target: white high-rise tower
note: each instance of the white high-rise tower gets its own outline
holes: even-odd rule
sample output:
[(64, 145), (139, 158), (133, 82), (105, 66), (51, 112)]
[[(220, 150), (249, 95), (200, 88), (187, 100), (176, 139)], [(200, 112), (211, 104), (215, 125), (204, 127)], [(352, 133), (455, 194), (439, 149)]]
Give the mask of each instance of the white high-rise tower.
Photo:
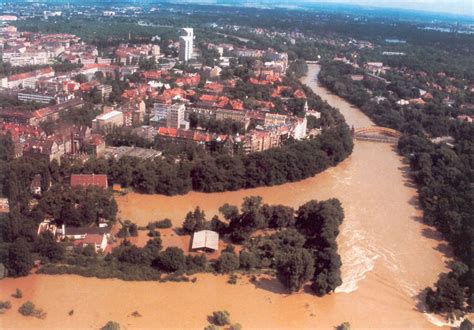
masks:
[(182, 61), (186, 62), (192, 58), (193, 50), (193, 43), (194, 35), (193, 28), (183, 28), (182, 31), (185, 34), (179, 37), (179, 60)]

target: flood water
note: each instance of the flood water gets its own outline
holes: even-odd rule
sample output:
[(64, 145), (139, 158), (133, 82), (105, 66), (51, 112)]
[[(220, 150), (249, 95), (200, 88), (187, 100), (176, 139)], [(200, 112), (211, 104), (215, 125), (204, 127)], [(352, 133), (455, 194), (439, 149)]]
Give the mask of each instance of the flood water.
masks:
[[(49, 314), (45, 320), (26, 319), (15, 312), (19, 302), (14, 302), (13, 309), (0, 317), (0, 327), (100, 327), (109, 320), (115, 320), (130, 328), (155, 327), (202, 328), (208, 323), (206, 317), (216, 310), (228, 309), (233, 321), (241, 323), (244, 328), (331, 328), (347, 320), (355, 328), (434, 328), (443, 324), (440, 320), (421, 312), (417, 297), (421, 290), (435, 281), (450, 259), (450, 250), (437, 232), (421, 223), (422, 214), (417, 205), (417, 193), (408, 176), (407, 167), (392, 145), (380, 143), (356, 141), (352, 155), (342, 163), (312, 178), (296, 183), (231, 192), (206, 194), (193, 192), (183, 196), (142, 195), (133, 193), (118, 198), (121, 219), (129, 219), (141, 225), (168, 217), (178, 226), (188, 211), (199, 205), (210, 219), (224, 203), (239, 205), (245, 196), (261, 195), (266, 203), (290, 205), (295, 208), (312, 199), (321, 200), (334, 197), (341, 201), (345, 211), (345, 219), (338, 241), (343, 264), (343, 284), (335, 294), (319, 298), (304, 292), (288, 296), (276, 280), (263, 278), (252, 284), (244, 277), (235, 285), (228, 285), (226, 276), (198, 275), (197, 283), (161, 283), (90, 279), (73, 276), (38, 276), (0, 281), (0, 300), (6, 300), (17, 286), (25, 292), (25, 299), (30, 299)], [(374, 124), (359, 110), (316, 84), (315, 78), (319, 69), (318, 65), (309, 65), (309, 74), (303, 81), (332, 106), (338, 108), (351, 126), (358, 128)], [(130, 316), (136, 309), (143, 315), (138, 318)], [(73, 308), (74, 316), (66, 315)]]

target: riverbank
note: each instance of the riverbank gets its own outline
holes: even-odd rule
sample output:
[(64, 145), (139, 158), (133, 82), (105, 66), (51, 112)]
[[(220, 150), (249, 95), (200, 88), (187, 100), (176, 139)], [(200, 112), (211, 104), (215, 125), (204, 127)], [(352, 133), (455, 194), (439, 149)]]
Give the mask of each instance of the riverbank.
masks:
[[(54, 328), (77, 327), (100, 327), (109, 320), (115, 320), (130, 328), (142, 327), (203, 328), (207, 323), (206, 317), (216, 310), (227, 309), (230, 313), (233, 321), (241, 323), (244, 328), (331, 328), (347, 320), (356, 328), (435, 328), (433, 320), (417, 309), (417, 296), (421, 290), (435, 281), (439, 273), (445, 271), (450, 252), (438, 233), (421, 222), (421, 212), (417, 204), (417, 192), (408, 175), (408, 168), (391, 145), (360, 141), (355, 143), (353, 154), (337, 166), (306, 180), (277, 186), (210, 194), (192, 192), (182, 196), (142, 195), (134, 193), (117, 198), (121, 217), (145, 226), (151, 220), (170, 218), (175, 226), (179, 226), (187, 212), (198, 205), (205, 210), (208, 220), (224, 202), (240, 206), (243, 196), (261, 195), (268, 204), (281, 204), (296, 207), (311, 199), (323, 200), (334, 197), (341, 201), (346, 215), (338, 238), (339, 250), (343, 263), (342, 270), (343, 284), (336, 293), (320, 298), (304, 293), (288, 296), (282, 293), (280, 284), (276, 281), (262, 280), (257, 285), (241, 279), (236, 286), (227, 284), (227, 276), (199, 275), (196, 283), (125, 282), (117, 280), (103, 280), (73, 276), (54, 276), (36, 275), (18, 279), (0, 280), (0, 299), (5, 300), (18, 287), (24, 291), (26, 299), (30, 299), (49, 314), (45, 320), (27, 319), (16, 312), (17, 305), (0, 318), (0, 327), (41, 327)], [(339, 108), (349, 124), (357, 128), (369, 126), (373, 123), (358, 110), (343, 100), (317, 85), (314, 80), (318, 67), (310, 64), (308, 76), (304, 81), (333, 106)], [(143, 317), (135, 318), (127, 315), (139, 310)], [(67, 312), (72, 309), (76, 312), (69, 318)]]

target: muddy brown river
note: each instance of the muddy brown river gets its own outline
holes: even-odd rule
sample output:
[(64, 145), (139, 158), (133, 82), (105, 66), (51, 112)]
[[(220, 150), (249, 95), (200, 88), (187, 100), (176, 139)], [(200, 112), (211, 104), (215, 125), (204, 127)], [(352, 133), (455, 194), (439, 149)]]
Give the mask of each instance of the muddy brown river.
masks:
[[(417, 296), (421, 290), (435, 281), (450, 259), (450, 250), (437, 232), (421, 223), (421, 212), (418, 207), (416, 189), (409, 180), (407, 168), (391, 144), (357, 141), (352, 155), (339, 165), (304, 181), (277, 186), (231, 192), (207, 194), (192, 192), (183, 196), (142, 195), (133, 193), (118, 198), (121, 218), (143, 224), (169, 216), (177, 227), (188, 211), (199, 205), (210, 219), (224, 203), (240, 205), (244, 196), (261, 195), (267, 203), (296, 207), (312, 199), (338, 198), (342, 203), (346, 216), (338, 241), (343, 264), (343, 283), (334, 294), (321, 298), (303, 292), (289, 296), (275, 279), (263, 278), (252, 284), (245, 278), (240, 278), (237, 285), (228, 285), (226, 276), (198, 275), (196, 283), (162, 283), (91, 279), (74, 276), (55, 276), (33, 275), (25, 278), (0, 280), (0, 300), (13, 300), (13, 309), (0, 316), (0, 328), (29, 327), (64, 328), (69, 327), (100, 327), (109, 320), (114, 320), (129, 328), (203, 328), (207, 323), (207, 316), (216, 310), (229, 310), (232, 321), (241, 323), (244, 328), (331, 328), (347, 320), (355, 328), (438, 328), (444, 321), (423, 312)], [(357, 128), (374, 124), (361, 111), (318, 85), (316, 79), (319, 67), (309, 64), (309, 74), (303, 81), (332, 106), (339, 109), (349, 124)], [(17, 286), (23, 290), (25, 298), (31, 300), (48, 313), (44, 321), (22, 317), (17, 312), (20, 301), (9, 297)], [(139, 311), (142, 317), (130, 316), (135, 311)], [(68, 316), (68, 312), (73, 309), (75, 314)]]

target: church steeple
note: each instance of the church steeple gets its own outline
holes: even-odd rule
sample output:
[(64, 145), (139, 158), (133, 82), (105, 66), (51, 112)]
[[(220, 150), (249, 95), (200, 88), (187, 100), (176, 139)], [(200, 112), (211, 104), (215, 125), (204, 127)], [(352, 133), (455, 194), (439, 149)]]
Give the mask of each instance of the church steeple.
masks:
[(305, 104), (303, 109), (305, 114), (306, 116), (306, 114), (309, 109), (307, 100), (306, 99)]

